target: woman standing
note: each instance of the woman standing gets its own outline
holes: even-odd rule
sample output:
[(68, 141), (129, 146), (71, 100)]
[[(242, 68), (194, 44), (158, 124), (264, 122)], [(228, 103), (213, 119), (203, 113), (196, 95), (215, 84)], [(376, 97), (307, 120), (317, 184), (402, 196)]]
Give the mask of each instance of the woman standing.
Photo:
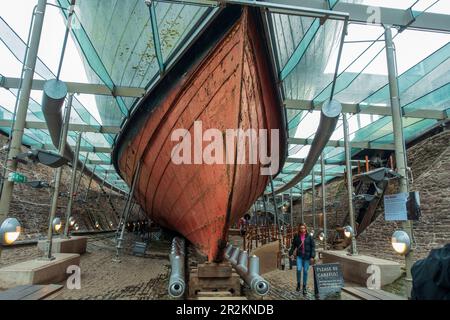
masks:
[(296, 290), (300, 292), (301, 277), (302, 271), (303, 269), (303, 294), (306, 294), (307, 281), (308, 277), (309, 266), (314, 264), (315, 254), (315, 243), (313, 238), (307, 231), (306, 224), (302, 223), (298, 225), (298, 233), (294, 237), (291, 247), (289, 251), (290, 258), (293, 260), (296, 258), (297, 262), (297, 286)]

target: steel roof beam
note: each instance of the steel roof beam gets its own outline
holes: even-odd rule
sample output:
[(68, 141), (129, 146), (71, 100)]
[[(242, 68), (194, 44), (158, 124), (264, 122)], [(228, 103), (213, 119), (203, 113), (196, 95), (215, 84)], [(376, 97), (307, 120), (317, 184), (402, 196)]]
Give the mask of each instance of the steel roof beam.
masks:
[[(348, 13), (350, 17), (350, 22), (371, 25), (390, 25), (402, 28), (406, 28), (430, 31), (450, 32), (450, 19), (449, 15), (436, 13), (424, 12), (415, 18), (411, 10), (400, 9), (384, 7), (373, 6), (355, 3), (348, 3), (339, 1), (332, 10)], [(314, 9), (325, 10), (329, 9), (327, 1), (319, 0), (301, 0), (301, 6)], [(298, 5), (299, 0), (265, 0), (273, 4), (290, 5)]]
[[(429, 12), (424, 12), (414, 18), (412, 10), (408, 10), (367, 5), (355, 3), (348, 3), (340, 1), (334, 6), (333, 10), (338, 14), (329, 18), (340, 19), (342, 13), (349, 15), (349, 22), (371, 25), (390, 25), (402, 28), (407, 28), (427, 31), (450, 32), (450, 22), (449, 15)], [(171, 2), (202, 6), (207, 5), (215, 6), (226, 3), (256, 6), (269, 10), (270, 12), (284, 14), (302, 14), (307, 15), (316, 12), (318, 17), (321, 11), (329, 10), (328, 1), (320, 0), (282, 0), (269, 0), (261, 1), (239, 0), (172, 0)], [(163, 2), (170, 2), (166, 0), (159, 0)]]
[[(343, 177), (344, 175), (344, 173), (334, 172), (336, 173), (326, 173), (325, 176), (332, 177)], [(293, 171), (282, 171), (281, 174), (296, 174), (300, 171), (296, 171), (292, 170)], [(316, 176), (317, 175), (319, 175), (322, 173), (319, 171), (315, 171)]]
[(329, 8), (321, 8), (310, 6), (305, 6), (302, 1), (300, 6), (298, 0), (290, 1), (265, 1), (243, 0), (173, 0), (155, 0), (162, 2), (173, 2), (182, 4), (204, 6), (206, 5), (211, 6), (217, 6), (229, 4), (234, 5), (240, 5), (256, 7), (267, 10), (272, 13), (293, 15), (297, 15), (320, 18), (328, 18), (338, 20), (345, 20), (349, 13), (339, 12), (339, 10), (329, 10)]
[[(286, 159), (286, 163), (298, 163), (303, 164), (305, 160), (304, 158), (299, 158), (289, 157)], [(325, 160), (325, 164), (330, 165), (343, 165), (341, 164), (345, 162), (343, 161), (337, 161)], [(364, 161), (360, 160), (351, 160), (351, 162), (356, 163), (361, 163)]]
[(111, 165), (111, 162), (109, 162), (102, 160), (89, 160), (88, 159), (87, 164), (98, 165)]
[[(144, 96), (146, 91), (145, 88), (129, 87), (115, 87), (112, 91), (105, 85), (99, 84), (95, 84), (72, 82), (64, 82), (67, 86), (69, 93), (78, 93), (85, 94), (102, 95), (111, 96), (134, 97), (139, 98)], [(9, 89), (18, 89), (20, 84), (20, 79), (18, 78), (6, 77), (0, 76), (0, 86)], [(34, 79), (32, 83), (32, 90), (42, 90), (46, 80)]]
[[(367, 141), (354, 141), (356, 142), (351, 142), (351, 146), (355, 148), (367, 149), (384, 150), (394, 150), (394, 144), (386, 144), (378, 143)], [(288, 141), (289, 144), (302, 145), (311, 145), (314, 139), (296, 138), (289, 138)], [(329, 140), (326, 146), (337, 147), (344, 147), (344, 140)]]
[[(386, 116), (391, 116), (391, 109), (389, 106), (383, 107), (384, 106), (365, 105), (342, 103), (342, 112), (346, 113), (375, 115)], [(428, 119), (445, 120), (449, 119), (449, 112), (445, 111), (426, 109), (407, 110), (403, 109), (403, 115), (404, 117)], [(285, 107), (288, 109), (302, 110), (306, 110), (310, 111), (314, 110), (321, 111), (322, 103), (316, 105), (312, 107), (313, 102), (308, 100), (298, 100), (286, 99), (284, 102)]]
[[(84, 132), (88, 132), (108, 134), (116, 134), (120, 132), (120, 126), (101, 126), (81, 124), (69, 124), (69, 131)], [(45, 122), (31, 121), (26, 121), (25, 128), (31, 129), (35, 129), (48, 130), (47, 126)], [(12, 120), (0, 120), (0, 127), (10, 127), (12, 123)]]
[[(109, 153), (113, 152), (111, 147), (106, 147), (88, 146), (80, 146), (80, 152), (102, 153)], [(33, 144), (30, 146), (46, 150), (56, 150), (53, 144)], [(72, 145), (69, 147), (73, 148), (76, 146)]]

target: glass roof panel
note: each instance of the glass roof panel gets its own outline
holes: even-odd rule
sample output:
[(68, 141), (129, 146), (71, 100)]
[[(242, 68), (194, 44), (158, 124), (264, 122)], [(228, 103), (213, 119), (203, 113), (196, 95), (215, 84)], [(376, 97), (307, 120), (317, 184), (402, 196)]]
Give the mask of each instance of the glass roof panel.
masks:
[[(160, 71), (156, 55), (149, 9), (142, 0), (77, 0), (72, 39), (69, 40), (62, 75), (63, 80), (106, 84), (111, 89), (115, 86), (135, 86), (148, 88), (158, 76)], [(316, 104), (329, 100), (343, 24), (329, 19), (322, 24), (320, 20), (307, 17), (270, 13), (269, 17), (274, 43), (275, 60), (282, 82), (283, 93), (287, 99), (309, 100)], [(450, 98), (450, 34), (427, 32), (407, 29), (399, 33), (393, 29), (394, 40), (397, 51), (398, 80), (401, 96), (401, 103), (405, 111), (421, 109), (448, 110)], [(343, 48), (335, 90), (335, 98), (343, 103), (361, 104), (361, 108), (370, 111), (371, 106), (389, 106), (390, 100), (388, 86), (383, 27), (350, 23)], [(168, 65), (186, 42), (212, 14), (213, 8), (165, 1), (153, 1), (163, 62)], [(0, 73), (9, 77), (19, 77), (23, 58), (31, 13), (35, 1), (24, 1), (23, 6), (24, 18), (20, 21), (12, 18), (18, 13), (7, 6), (2, 7), (0, 22), (0, 56), (3, 62)], [(89, 125), (97, 129), (102, 125), (120, 126), (136, 102), (135, 98), (83, 95), (74, 96), (74, 106), (71, 116), (71, 123)], [(40, 58), (36, 64), (35, 79), (55, 78), (64, 29), (66, 11), (62, 16), (58, 9), (50, 6), (46, 14), (42, 42), (48, 44), (39, 48)], [(352, 141), (367, 141), (381, 143), (392, 143), (392, 125), (390, 116), (362, 115), (348, 116)], [(450, 15), (449, 1), (420, 0), (342, 0), (339, 2), (356, 3), (405, 10), (411, 8), (416, 18), (426, 11)], [(314, 139), (320, 113), (287, 109), (289, 137)], [(404, 118), (405, 138), (409, 140), (433, 127), (438, 121), (415, 118)], [(11, 119), (15, 103), (16, 89), (0, 90), (0, 119)], [(115, 134), (84, 133), (83, 147), (109, 147), (114, 143)], [(41, 93), (33, 90), (27, 117), (28, 121), (44, 122), (40, 104)], [(52, 143), (46, 130), (26, 129), (24, 141), (35, 145)], [(343, 162), (343, 148), (326, 147), (325, 152), (328, 162)], [(291, 172), (300, 170), (303, 164), (287, 162), (280, 177), (287, 181), (295, 175)], [(289, 150), (290, 157), (305, 158), (311, 146), (290, 145)], [(89, 159), (110, 161), (110, 154), (89, 152)], [(343, 140), (342, 124), (340, 120), (331, 140)], [(75, 68), (81, 69), (79, 64), (84, 64), (86, 74), (73, 78)], [(342, 172), (342, 166), (326, 167), (328, 172)], [(70, 131), (69, 144), (75, 144), (76, 132)], [(83, 55), (82, 63), (69, 63), (79, 54)], [(109, 181), (116, 181), (118, 176), (112, 173), (106, 176)], [(55, 2), (67, 8), (69, 0), (58, 0)], [(98, 166), (99, 171), (112, 169), (112, 166)], [(340, 1), (328, 1), (331, 7)], [(9, 132), (9, 127), (3, 127), (4, 132)], [(361, 151), (353, 147), (352, 153)]]
[(411, 7), (417, 0), (340, 0), (341, 2), (348, 3), (357, 3), (370, 6), (377, 7), (382, 7), (400, 9), (407, 9)]

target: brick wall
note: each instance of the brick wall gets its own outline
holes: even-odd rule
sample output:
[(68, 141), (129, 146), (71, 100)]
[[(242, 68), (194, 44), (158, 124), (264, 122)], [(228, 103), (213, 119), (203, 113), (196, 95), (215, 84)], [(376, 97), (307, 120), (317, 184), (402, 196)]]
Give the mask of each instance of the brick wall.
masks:
[[(107, 230), (110, 220), (116, 227), (119, 219), (113, 210), (112, 205), (120, 216), (125, 204), (124, 196), (110, 190), (105, 187), (106, 195), (101, 190), (100, 185), (93, 180), (86, 199), (86, 192), (88, 188), (90, 177), (83, 174), (78, 191), (78, 195), (72, 206), (72, 213), (80, 227), (80, 230), (95, 230), (95, 221), (98, 221), (103, 230)], [(13, 197), (8, 216), (19, 218), (24, 229), (21, 238), (33, 238), (41, 235), (45, 235), (47, 231), (50, 212), (50, 208), (53, 192), (53, 188), (46, 188), (36, 189), (27, 184), (22, 184), (16, 183), (14, 187)], [(30, 163), (26, 165), (20, 163), (17, 171), (27, 176), (28, 181), (38, 180), (45, 181), (53, 187), (56, 170), (40, 164)], [(60, 195), (58, 199), (58, 207), (56, 215), (64, 220), (67, 205), (71, 174), (71, 168), (67, 166), (63, 166), (60, 188)], [(0, 167), (3, 171), (6, 150), (0, 151)], [(139, 206), (135, 206), (131, 219), (138, 214)], [(0, 147), (6, 143), (6, 138), (0, 135)], [(78, 171), (77, 182), (78, 182), (80, 171)], [(28, 150), (23, 146), (23, 152)], [(110, 198), (112, 206), (109, 201)]]
[[(421, 202), (422, 215), (419, 221), (414, 222), (414, 237), (416, 241), (414, 256), (416, 260), (426, 257), (432, 248), (441, 247), (450, 241), (450, 131), (444, 131), (408, 149), (408, 164), (412, 169), (414, 180), (410, 188), (411, 191), (419, 191)], [(384, 216), (380, 215), (369, 228), (358, 237), (358, 245), (361, 252), (381, 257), (389, 257), (395, 260), (403, 261), (400, 257), (394, 254), (391, 246), (390, 237), (395, 230), (401, 229), (401, 223), (384, 221)]]
[[(442, 246), (450, 241), (450, 131), (445, 131), (429, 138), (415, 145), (408, 149), (408, 166), (412, 169), (414, 180), (409, 190), (420, 192), (422, 215), (419, 221), (414, 222), (414, 237), (416, 241), (415, 254), (415, 259), (419, 259), (428, 255), (430, 249)], [(401, 229), (401, 223), (384, 221), (384, 213), (383, 202), (377, 210), (377, 218), (368, 228), (357, 237), (358, 249), (361, 253), (394, 260), (400, 262), (404, 260), (394, 252), (391, 245), (391, 236), (395, 230)], [(326, 209), (329, 232), (328, 236), (331, 240), (335, 235), (334, 229), (343, 222), (348, 210), (348, 195), (343, 178), (332, 180), (326, 187)], [(312, 226), (311, 204), (312, 200), (311, 192), (307, 192), (304, 197), (305, 221), (308, 226)], [(320, 218), (322, 210), (321, 188), (316, 186), (316, 201), (317, 223), (321, 227)], [(398, 193), (398, 184), (394, 181), (389, 184), (386, 194)], [(300, 202), (295, 202), (294, 207), (295, 222), (300, 222)], [(355, 213), (359, 209), (359, 204), (355, 203)]]

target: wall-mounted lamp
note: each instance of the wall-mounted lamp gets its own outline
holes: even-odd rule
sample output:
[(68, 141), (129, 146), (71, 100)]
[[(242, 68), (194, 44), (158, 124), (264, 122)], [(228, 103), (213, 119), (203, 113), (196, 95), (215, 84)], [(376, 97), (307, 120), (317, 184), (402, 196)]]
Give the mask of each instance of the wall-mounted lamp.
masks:
[(344, 228), (344, 234), (346, 238), (352, 238), (354, 235), (354, 231), (352, 227), (351, 226), (347, 226), (345, 227)]
[(398, 230), (393, 233), (391, 240), (394, 249), (398, 254), (402, 255), (406, 255), (409, 251), (411, 247), (411, 240), (409, 236), (406, 232), (401, 230)]
[(4, 245), (10, 245), (14, 243), (18, 238), (21, 232), (21, 226), (19, 221), (15, 218), (8, 218), (3, 221), (3, 222), (0, 227), (0, 234), (1, 244)]
[(61, 219), (59, 217), (55, 217), (52, 222), (52, 227), (54, 232), (59, 232), (61, 230), (62, 224)]

